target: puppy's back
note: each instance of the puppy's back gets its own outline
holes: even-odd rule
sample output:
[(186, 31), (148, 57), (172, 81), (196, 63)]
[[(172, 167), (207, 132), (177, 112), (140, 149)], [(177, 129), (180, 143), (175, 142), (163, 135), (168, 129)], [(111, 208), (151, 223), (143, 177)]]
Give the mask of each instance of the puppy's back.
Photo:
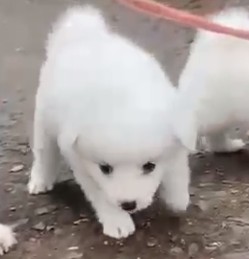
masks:
[[(203, 30), (198, 30), (196, 37), (190, 49), (190, 56), (182, 73), (180, 78), (179, 85), (180, 88), (185, 88), (198, 81), (198, 85), (203, 83), (205, 81), (205, 77), (210, 78), (217, 78), (224, 77), (225, 74), (235, 78), (246, 68), (249, 67), (249, 41), (241, 39), (228, 35), (219, 34)], [(222, 25), (236, 29), (249, 30), (249, 14), (245, 9), (239, 8), (232, 8), (230, 9), (224, 10), (217, 14), (208, 17), (209, 20)], [(194, 78), (195, 74), (199, 79)], [(246, 70), (244, 74), (247, 74)]]
[[(233, 120), (238, 121), (244, 120), (246, 114), (249, 110), (248, 105), (249, 87), (249, 41), (237, 38), (232, 36), (219, 34), (203, 30), (199, 30), (195, 40), (190, 49), (190, 56), (181, 75), (179, 82), (179, 87), (185, 98), (184, 100), (192, 107), (194, 106), (197, 110), (199, 115), (198, 119), (203, 126), (203, 128), (207, 128), (211, 125), (222, 125)], [(249, 13), (244, 9), (234, 8), (226, 10), (214, 15), (210, 16), (209, 20), (219, 24), (234, 28), (249, 30)]]

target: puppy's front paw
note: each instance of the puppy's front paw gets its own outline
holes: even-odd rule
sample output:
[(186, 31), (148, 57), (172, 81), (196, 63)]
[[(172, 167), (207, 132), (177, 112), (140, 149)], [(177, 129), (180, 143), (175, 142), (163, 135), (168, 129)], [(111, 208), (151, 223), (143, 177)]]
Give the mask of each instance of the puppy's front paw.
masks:
[(15, 236), (15, 235), (12, 230), (11, 227), (4, 225), (0, 224), (0, 256), (8, 252), (11, 247), (17, 243)]
[(172, 194), (167, 193), (163, 190), (161, 190), (160, 195), (161, 197), (165, 202), (168, 208), (173, 212), (177, 214), (181, 214), (186, 212), (188, 207), (190, 203), (190, 197), (188, 192), (183, 192), (179, 191), (177, 194), (177, 191), (174, 195)]
[(166, 203), (170, 210), (171, 209), (173, 213), (179, 214), (183, 214), (187, 211), (189, 204), (189, 200), (185, 199), (181, 200), (172, 200)]
[(121, 210), (116, 210), (118, 211), (106, 211), (106, 215), (104, 215), (103, 219), (100, 219), (101, 224), (102, 222), (103, 228), (103, 233), (108, 236), (118, 239), (125, 238), (134, 233), (135, 229), (135, 226), (133, 221), (130, 215), (127, 213)]
[(212, 139), (208, 141), (207, 141), (206, 145), (209, 152), (222, 153), (231, 153), (238, 152), (244, 149), (246, 144), (244, 143), (242, 139), (233, 139), (227, 138), (225, 139), (226, 140), (214, 142), (216, 141)]
[(223, 152), (221, 151), (225, 152), (236, 152), (240, 151), (245, 148), (245, 142), (244, 144), (243, 140), (239, 139), (231, 139), (227, 141), (226, 145), (225, 145), (223, 150), (220, 151)]
[(28, 189), (29, 193), (34, 195), (42, 193), (45, 193), (52, 190), (53, 189), (53, 185), (54, 184), (50, 183), (33, 178), (31, 178), (28, 184)]
[(49, 179), (47, 179), (44, 177), (42, 177), (42, 173), (40, 172), (35, 171), (34, 167), (31, 172), (31, 176), (28, 185), (28, 189), (29, 193), (34, 195), (42, 193), (45, 193), (52, 190), (54, 185), (54, 182)]

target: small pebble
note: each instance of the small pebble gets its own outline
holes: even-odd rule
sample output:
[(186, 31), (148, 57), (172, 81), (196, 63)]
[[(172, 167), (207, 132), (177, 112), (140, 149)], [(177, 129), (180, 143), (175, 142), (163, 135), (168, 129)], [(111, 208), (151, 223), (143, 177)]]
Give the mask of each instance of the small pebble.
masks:
[(197, 206), (201, 212), (203, 212), (207, 210), (208, 208), (208, 203), (204, 200), (200, 200), (195, 204), (196, 208)]
[(23, 170), (24, 169), (24, 165), (20, 164), (18, 165), (16, 165), (11, 168), (10, 172), (13, 173), (19, 172)]
[(78, 225), (85, 222), (89, 222), (89, 219), (87, 218), (82, 218), (73, 222), (74, 225)]
[(150, 247), (151, 248), (156, 246), (157, 244), (157, 240), (156, 239), (151, 237), (147, 242), (147, 247)]
[(205, 247), (205, 249), (206, 251), (210, 253), (214, 252), (215, 251), (221, 247), (222, 245), (222, 243), (220, 242), (214, 242), (209, 244)]
[(8, 187), (4, 190), (7, 192), (13, 192), (14, 190), (14, 188), (12, 187)]
[(122, 247), (123, 246), (124, 246), (123, 242), (119, 240), (115, 243), (118, 245)]
[(67, 258), (68, 259), (79, 259), (83, 258), (83, 253), (79, 253), (73, 252), (69, 254)]
[(236, 194), (240, 191), (233, 189), (232, 189), (231, 192), (231, 194)]
[(171, 237), (170, 240), (170, 241), (174, 243), (178, 240), (178, 236), (176, 235), (175, 235)]
[(208, 192), (203, 193), (205, 194), (200, 195), (200, 199), (208, 200), (216, 198), (221, 199), (227, 197), (227, 192), (225, 191), (210, 191)]
[(190, 196), (195, 196), (196, 190), (196, 188), (192, 187), (190, 187), (189, 193), (190, 191)]
[(208, 253), (211, 253), (217, 250), (217, 247), (211, 246), (206, 246), (205, 249)]
[(222, 222), (221, 226), (223, 229), (227, 227), (227, 226), (226, 222)]
[(51, 231), (53, 231), (55, 229), (54, 226), (47, 226), (46, 229), (48, 232)]
[(211, 183), (201, 183), (200, 182), (199, 187), (203, 188), (204, 187), (211, 187), (215, 184)]
[(69, 247), (68, 250), (71, 251), (75, 251), (79, 249), (79, 247), (77, 246), (71, 246), (73, 247)]
[(181, 245), (185, 246), (186, 244), (186, 242), (182, 237), (180, 241)]
[(212, 246), (221, 247), (222, 245), (222, 243), (220, 242), (214, 242), (209, 245)]
[(41, 207), (43, 208), (39, 208), (35, 210), (35, 215), (39, 215), (37, 216), (48, 214), (49, 210), (45, 207)]
[(19, 150), (23, 155), (29, 154), (28, 153), (30, 150), (30, 148), (26, 146), (21, 146), (20, 145)]
[(33, 226), (32, 228), (35, 230), (40, 231), (44, 231), (46, 227), (44, 223), (43, 222), (39, 222), (39, 223)]
[(177, 256), (183, 253), (183, 252), (182, 248), (178, 247), (174, 247), (170, 249), (170, 254), (174, 256)]
[(194, 243), (193, 243), (189, 245), (188, 249), (188, 253), (189, 257), (193, 257), (194, 256), (199, 252), (199, 248), (198, 244)]
[(42, 207), (35, 210), (35, 215), (42, 216), (40, 215), (44, 215), (50, 213), (55, 210), (57, 209), (57, 207), (53, 205), (49, 205), (51, 206)]

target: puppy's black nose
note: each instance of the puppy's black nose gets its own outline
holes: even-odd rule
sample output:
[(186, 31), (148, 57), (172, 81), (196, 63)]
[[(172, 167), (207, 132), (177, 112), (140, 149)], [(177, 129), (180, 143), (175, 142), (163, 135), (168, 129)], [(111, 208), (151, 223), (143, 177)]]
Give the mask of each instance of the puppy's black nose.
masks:
[(125, 202), (121, 203), (121, 206), (123, 210), (127, 211), (131, 211), (135, 210), (137, 205), (135, 201), (131, 201), (133, 202)]

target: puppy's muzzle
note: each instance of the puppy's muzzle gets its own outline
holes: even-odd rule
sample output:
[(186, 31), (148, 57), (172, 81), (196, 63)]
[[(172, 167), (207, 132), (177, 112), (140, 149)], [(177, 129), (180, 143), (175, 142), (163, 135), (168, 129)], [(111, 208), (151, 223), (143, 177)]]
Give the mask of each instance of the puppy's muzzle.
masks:
[(131, 212), (135, 210), (137, 206), (136, 202), (134, 201), (130, 201), (132, 202), (122, 202), (121, 204), (121, 208), (126, 211)]

